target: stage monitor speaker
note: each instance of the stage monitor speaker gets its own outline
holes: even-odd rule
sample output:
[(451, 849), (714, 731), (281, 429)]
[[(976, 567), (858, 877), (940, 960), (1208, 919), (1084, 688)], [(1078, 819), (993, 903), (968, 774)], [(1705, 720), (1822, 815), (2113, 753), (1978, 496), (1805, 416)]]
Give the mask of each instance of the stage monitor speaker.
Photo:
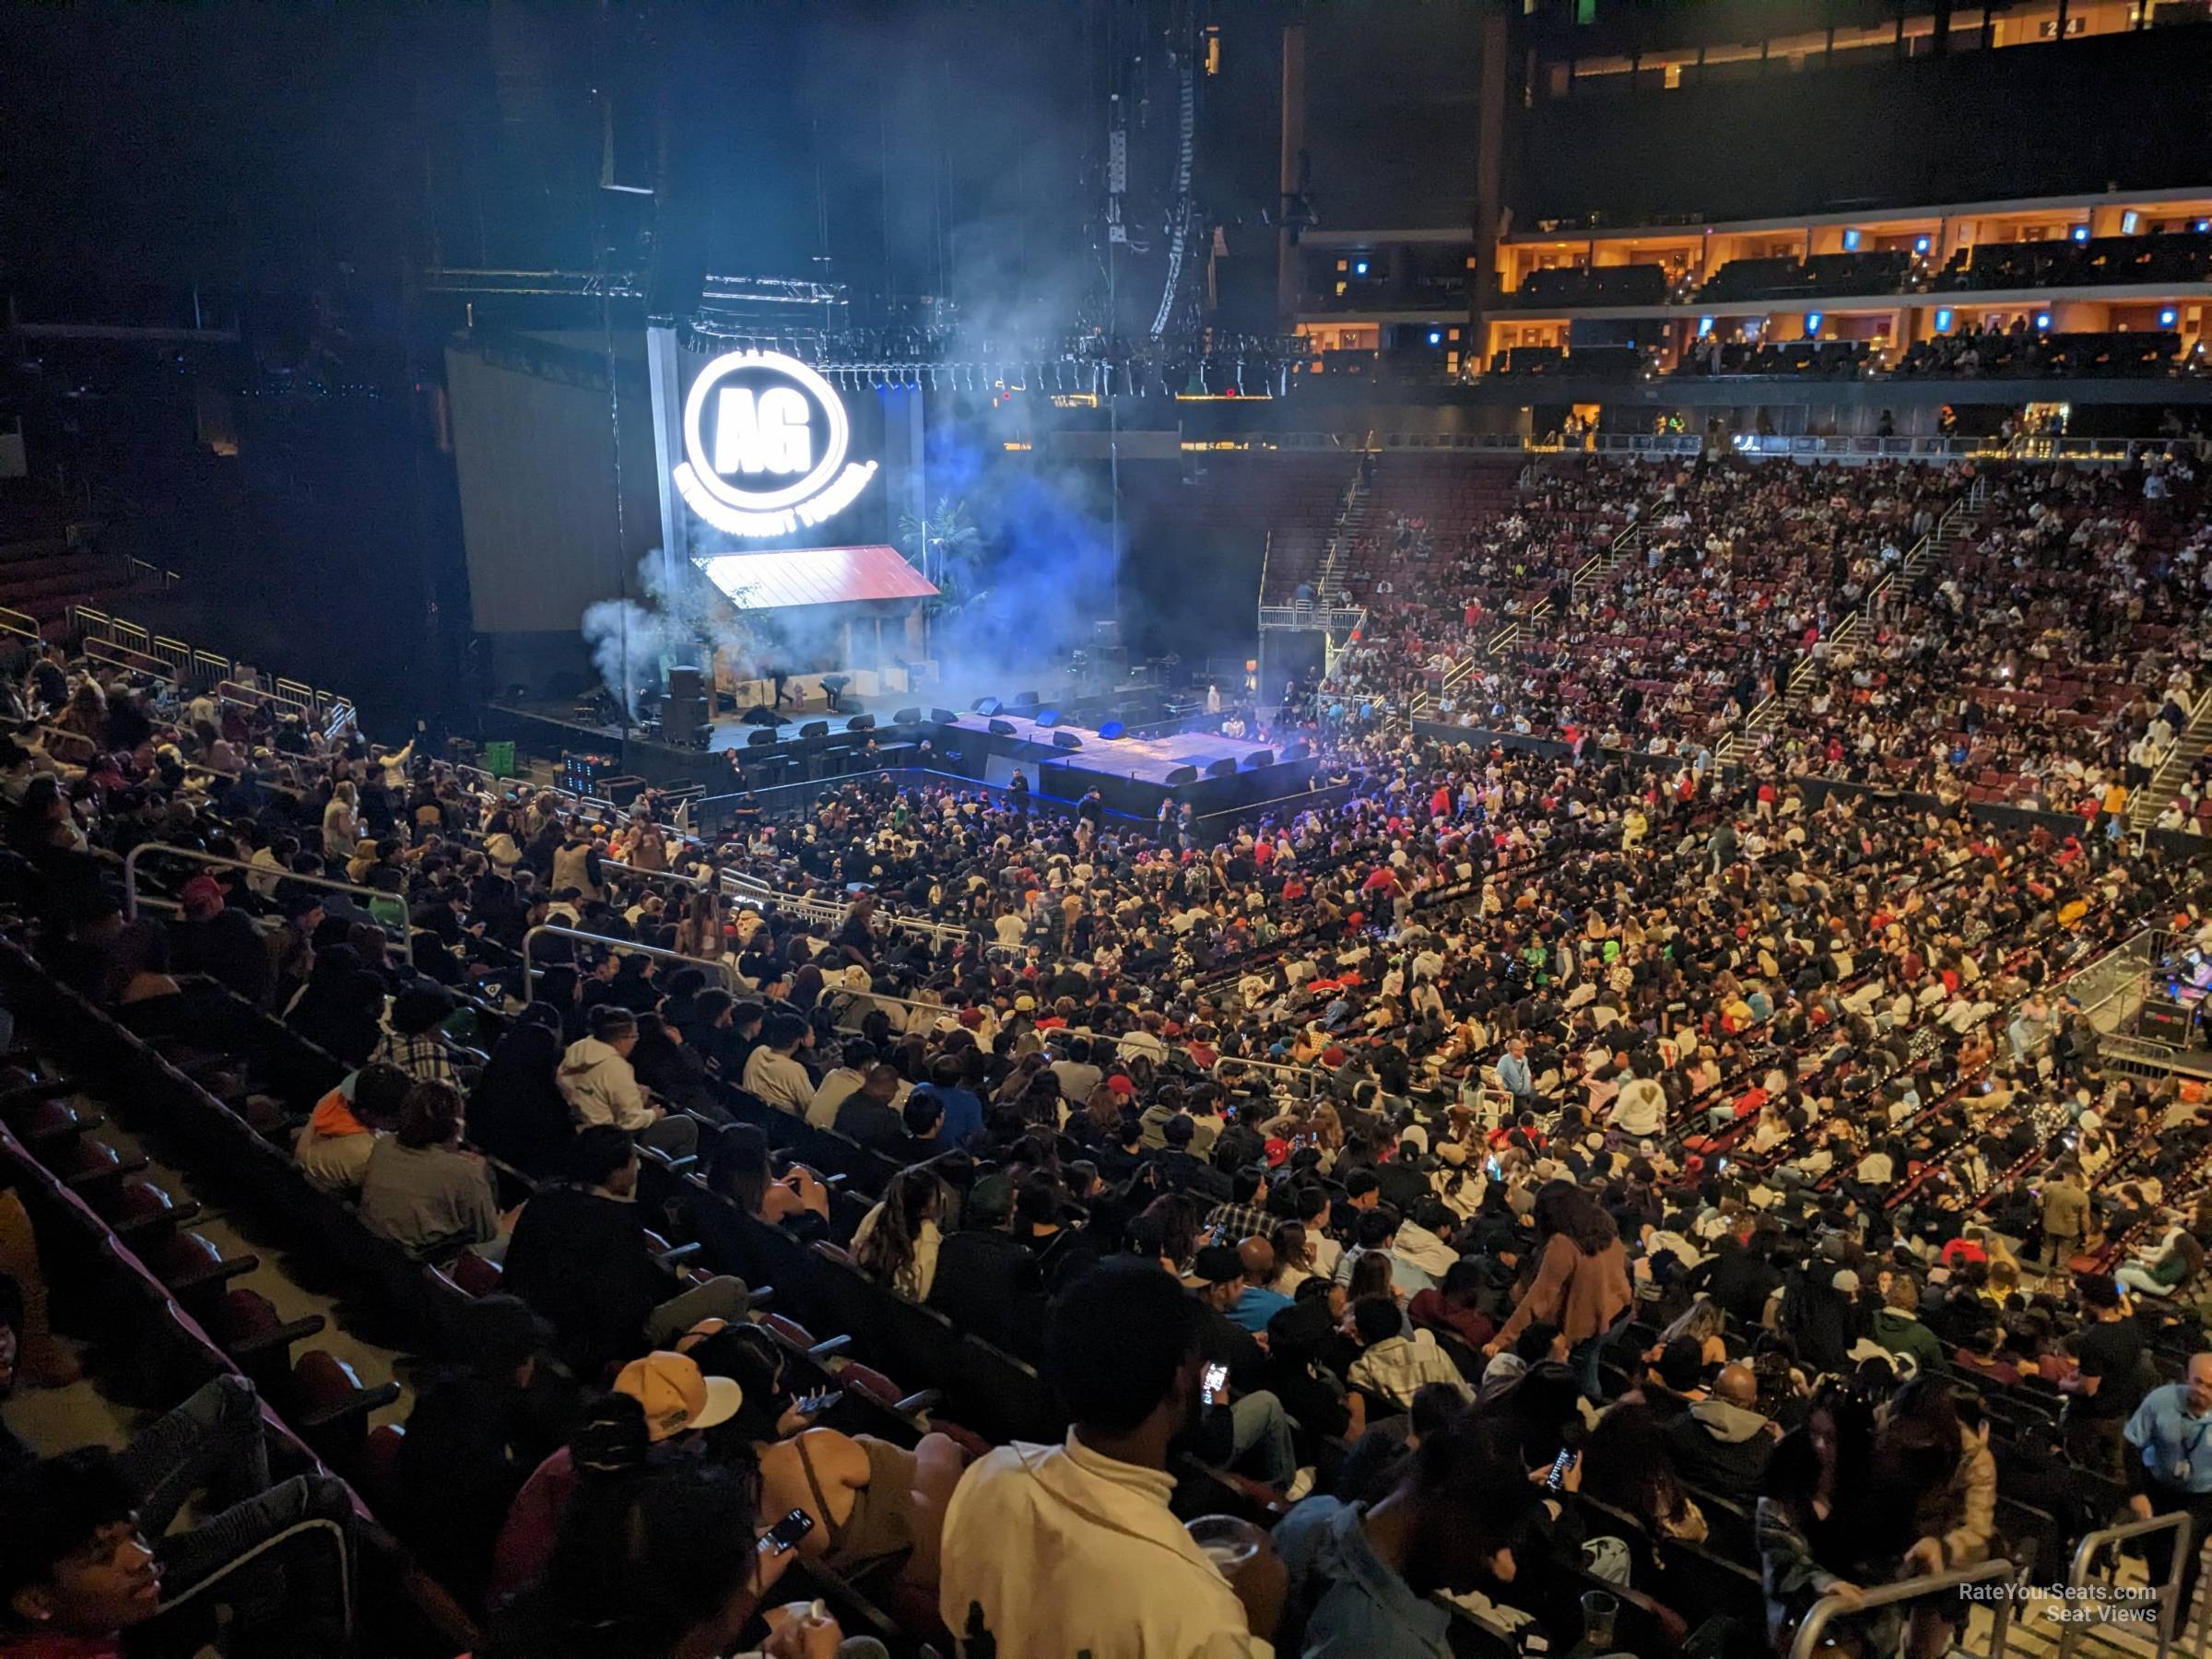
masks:
[(919, 706), (899, 709), (892, 716), (893, 724), (918, 724), (921, 720), (923, 712)]
[(932, 723), (942, 724), (951, 724), (957, 722), (959, 715), (953, 711), (940, 707), (933, 707), (929, 713), (929, 718)]
[(1171, 788), (1195, 782), (1198, 776), (1197, 769), (1194, 765), (1185, 764), (1173, 767), (1165, 776), (1165, 783)]
[(772, 747), (780, 741), (776, 733), (770, 730), (755, 730), (749, 734), (747, 739), (747, 747)]
[(668, 669), (668, 696), (670, 700), (697, 699), (703, 695), (703, 677), (700, 667), (688, 665), (674, 665)]
[(2189, 1039), (2190, 1011), (2185, 1005), (2161, 998), (2148, 998), (2143, 1005), (2139, 1018), (2138, 1034), (2145, 1038), (2175, 1046), (2187, 1046)]
[(1287, 745), (1279, 757), (1280, 760), (1286, 763), (1297, 762), (1311, 758), (1311, 747), (1305, 739), (1298, 738)]
[(1241, 764), (1245, 770), (1256, 770), (1273, 765), (1276, 761), (1276, 755), (1271, 751), (1264, 748), (1256, 750), (1243, 758)]
[(987, 730), (994, 735), (1013, 735), (1017, 729), (1012, 724), (1003, 719), (993, 718), (988, 721)]
[(855, 733), (872, 732), (875, 728), (877, 724), (875, 715), (867, 713), (853, 715), (847, 724), (848, 731)]
[(707, 713), (703, 700), (695, 689), (688, 695), (672, 694), (663, 702), (661, 715), (663, 742), (674, 747), (694, 747), (700, 740)]
[(1062, 718), (1061, 712), (1055, 708), (1040, 708), (1034, 718), (1034, 724), (1041, 728), (1051, 728), (1058, 725)]
[(1206, 770), (1206, 775), (1210, 778), (1217, 778), (1233, 776), (1238, 769), (1238, 762), (1234, 757), (1223, 757), (1209, 763)]
[(826, 738), (829, 735), (828, 722), (818, 720), (806, 723), (799, 727), (797, 735), (802, 739)]
[(1066, 750), (1078, 750), (1083, 747), (1081, 738), (1072, 732), (1063, 729), (1055, 729), (1053, 734), (1053, 742), (1056, 748)]
[(1013, 700), (1013, 705), (1018, 708), (1034, 708), (1040, 704), (1041, 697), (1037, 691), (1032, 689), (1018, 692)]
[(1122, 739), (1125, 732), (1124, 723), (1119, 720), (1110, 720), (1100, 725), (1097, 735), (1102, 740), (1112, 741)]
[(1000, 700), (994, 697), (985, 697), (977, 699), (971, 706), (971, 712), (988, 717), (999, 714), (1003, 706)]

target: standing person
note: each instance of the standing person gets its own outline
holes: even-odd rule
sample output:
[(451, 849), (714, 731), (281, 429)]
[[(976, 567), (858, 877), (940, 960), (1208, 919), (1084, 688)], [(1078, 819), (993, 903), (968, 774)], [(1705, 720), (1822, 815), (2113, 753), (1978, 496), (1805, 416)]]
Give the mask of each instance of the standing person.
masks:
[[(1982, 1433), (1966, 1427), (1958, 1417), (1952, 1385), (1941, 1376), (1924, 1373), (1902, 1384), (1886, 1406), (1876, 1438), (1876, 1461), (1885, 1523), (1909, 1522), (1906, 1532), (1912, 1539), (1893, 1576), (1907, 1579), (1977, 1564), (1987, 1559), (1995, 1532), (1996, 1465)], [(1908, 1659), (1939, 1659), (1952, 1649), (1959, 1603), (1937, 1600), (1914, 1605), (1909, 1615)]]
[(360, 836), (361, 829), (357, 804), (357, 791), (353, 782), (342, 780), (335, 785), (332, 796), (324, 812), (322, 823), (322, 841), (324, 858), (328, 863), (342, 865), (353, 858)]
[(658, 824), (641, 811), (633, 818), (633, 830), (629, 860), (639, 870), (663, 872), (668, 868), (669, 855), (667, 838)]
[(1505, 1053), (1497, 1063), (1496, 1068), (1500, 1084), (1512, 1098), (1517, 1111), (1533, 1100), (1535, 1094), (1534, 1085), (1526, 1057), (1526, 1046), (1524, 1040), (1516, 1036), (1508, 1041)]
[(1073, 1425), (1058, 1447), (1016, 1442), (980, 1459), (963, 1477), (947, 1511), (938, 1607), (964, 1658), (1089, 1654), (1092, 1659), (1265, 1659), (1282, 1605), (1284, 1566), (1265, 1543), (1241, 1567), (1233, 1586), (1172, 1514), (1169, 1449), (1196, 1416), (1202, 1360), (1199, 1308), (1170, 1275), (1135, 1260), (1114, 1260), (1073, 1283), (1053, 1312), (1047, 1336), (1047, 1371)]
[[(2198, 1543), (2212, 1525), (2212, 1351), (2192, 1357), (2184, 1380), (2148, 1392), (2123, 1430), (2132, 1515), (2140, 1520), (2176, 1512), (2189, 1514), (2192, 1547), (2181, 1581), (2181, 1618), (2185, 1625), (2203, 1557)], [(2173, 1534), (2160, 1530), (2142, 1536), (2150, 1583), (2163, 1583), (2171, 1571)]]
[(1605, 1335), (1634, 1305), (1625, 1253), (1614, 1218), (1587, 1193), (1566, 1180), (1549, 1182), (1537, 1193), (1534, 1211), (1541, 1244), (1534, 1277), (1507, 1323), (1482, 1350), (1488, 1359), (1512, 1347), (1523, 1329), (1535, 1321), (1559, 1325), (1570, 1346), (1570, 1363), (1574, 1365), (1586, 1394), (1598, 1396), (1598, 1362)]
[(2065, 1450), (2077, 1464), (2109, 1477), (2122, 1473), (2122, 1432), (2138, 1400), (2137, 1376), (2145, 1346), (2140, 1327), (2113, 1281), (2100, 1274), (2080, 1276), (2075, 1288), (2087, 1323), (2066, 1343), (2077, 1362), (2075, 1374), (2061, 1381), (2060, 1390), (2071, 1397), (2065, 1415)]
[(476, 1299), (461, 1311), (458, 1363), (434, 1373), (409, 1415), (394, 1469), (394, 1499), (414, 1547), (440, 1563), (440, 1583), (476, 1603), (484, 1587), (493, 1545), (512, 1501), (534, 1467), (559, 1445), (551, 1405), (566, 1392), (556, 1385), (533, 1394), (540, 1356), (550, 1345), (551, 1333), (536, 1313), (513, 1294), (493, 1294)]
[(2041, 1192), (2041, 1215), (2042, 1237), (2036, 1260), (2053, 1272), (2063, 1271), (2080, 1245), (2089, 1212), (2089, 1198), (2081, 1184), (2081, 1167), (2074, 1159), (2061, 1159)]
[(1805, 1425), (1782, 1439), (1769, 1465), (1755, 1511), (1755, 1538), (1760, 1563), (1770, 1636), (1780, 1653), (1814, 1603), (1826, 1596), (1841, 1597), (1849, 1608), (1875, 1575), (1871, 1560), (1873, 1434), (1872, 1412), (1857, 1396), (1831, 1382), (1814, 1399)]

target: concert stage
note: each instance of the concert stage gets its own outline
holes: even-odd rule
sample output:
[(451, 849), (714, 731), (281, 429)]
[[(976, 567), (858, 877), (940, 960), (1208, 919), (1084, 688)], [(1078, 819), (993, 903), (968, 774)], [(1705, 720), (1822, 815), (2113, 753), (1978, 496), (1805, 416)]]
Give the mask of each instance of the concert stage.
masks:
[[(1071, 772), (1095, 772), (1120, 779), (1160, 784), (1163, 788), (1195, 781), (1176, 775), (1186, 767), (1203, 780), (1216, 765), (1226, 762), (1228, 771), (1251, 771), (1253, 759), (1265, 754), (1272, 763), (1273, 752), (1258, 745), (1204, 731), (1125, 735), (1110, 741), (1092, 730), (1063, 723), (1051, 727), (1039, 726), (1034, 718), (1007, 710), (994, 718), (970, 712), (941, 730), (960, 732), (971, 736), (996, 737), (1004, 752), (1030, 761), (1060, 766)], [(1073, 749), (1055, 744), (1055, 733), (1068, 734), (1081, 747)], [(1013, 728), (1009, 733), (993, 733), (994, 724)]]
[[(1305, 794), (1319, 764), (1308, 756), (1284, 761), (1259, 745), (1161, 722), (1112, 740), (1084, 725), (1039, 726), (1031, 712), (969, 713), (899, 724), (881, 715), (811, 713), (771, 729), (724, 717), (712, 726), (706, 753), (561, 718), (550, 709), (493, 704), (485, 714), (484, 736), (513, 738), (525, 751), (555, 759), (568, 751), (606, 754), (624, 774), (660, 787), (699, 783), (712, 798), (747, 790), (763, 793), (883, 771), (915, 769), (1003, 788), (1019, 767), (1038, 801), (1072, 804), (1095, 788), (1111, 813), (1150, 821), (1163, 801), (1188, 802), (1201, 818)], [(1077, 747), (1055, 741), (1054, 732), (1067, 734)]]

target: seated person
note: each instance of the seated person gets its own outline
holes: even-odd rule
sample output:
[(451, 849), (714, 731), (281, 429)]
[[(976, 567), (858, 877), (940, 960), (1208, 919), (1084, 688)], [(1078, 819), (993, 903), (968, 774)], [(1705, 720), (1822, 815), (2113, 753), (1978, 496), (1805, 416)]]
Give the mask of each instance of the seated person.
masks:
[(349, 1196), (358, 1193), (377, 1139), (397, 1129), (402, 1104), (413, 1080), (397, 1067), (379, 1062), (351, 1073), (320, 1100), (294, 1141), (294, 1156), (311, 1182), (324, 1191)]
[(802, 1552), (760, 1547), (759, 1538), (770, 1519), (742, 1473), (693, 1459), (640, 1480), (625, 1469), (579, 1483), (575, 1502), (550, 1550), (548, 1566), (532, 1591), (497, 1615), (478, 1653), (481, 1659), (685, 1659), (731, 1653), (757, 1613), (772, 1631), (764, 1653), (780, 1659), (826, 1659), (841, 1651), (841, 1631), (805, 1600), (769, 1609), (761, 1606), (771, 1585)]
[[(355, 1514), (346, 1487), (325, 1475), (308, 1475), (272, 1484), (258, 1400), (249, 1382), (229, 1375), (216, 1379), (117, 1452), (91, 1445), (25, 1465), (0, 1481), (0, 1653), (14, 1659), (109, 1659), (123, 1653), (125, 1633), (186, 1608), (229, 1610), (232, 1653), (274, 1655), (345, 1650)], [(170, 1530), (188, 1498), (206, 1491), (194, 1525)]]
[(449, 1256), (470, 1245), (495, 1258), (503, 1241), (501, 1220), (487, 1169), (479, 1156), (463, 1149), (462, 1096), (450, 1083), (418, 1082), (404, 1097), (394, 1135), (376, 1140), (364, 1169), (359, 1214), (365, 1228), (426, 1260)]
[(735, 1318), (744, 1312), (747, 1290), (742, 1281), (725, 1275), (688, 1288), (657, 1258), (635, 1202), (639, 1166), (634, 1137), (621, 1129), (603, 1124), (581, 1130), (573, 1139), (566, 1182), (541, 1190), (522, 1206), (504, 1259), (503, 1288), (527, 1302), (552, 1324), (559, 1349), (583, 1381), (594, 1382), (608, 1365), (662, 1347), (702, 1318)]
[(1407, 1336), (1399, 1308), (1388, 1295), (1360, 1296), (1351, 1306), (1351, 1320), (1362, 1350), (1349, 1369), (1350, 1383), (1400, 1408), (1409, 1408), (1417, 1389), (1436, 1382), (1453, 1387), (1465, 1398), (1472, 1398), (1473, 1391), (1452, 1359), (1440, 1348), (1431, 1331), (1418, 1327)]
[(735, 1203), (749, 1218), (812, 1236), (822, 1236), (829, 1216), (829, 1191), (809, 1168), (793, 1163), (781, 1177), (771, 1178), (767, 1138), (756, 1125), (739, 1124), (725, 1128), (716, 1142), (708, 1169), (708, 1187), (717, 1195)]
[(850, 1575), (893, 1564), (903, 1580), (924, 1588), (936, 1585), (943, 1518), (966, 1461), (958, 1445), (944, 1434), (926, 1434), (912, 1452), (867, 1435), (854, 1437), (817, 1426), (791, 1392), (784, 1353), (764, 1331), (734, 1324), (702, 1337), (688, 1349), (705, 1376), (733, 1379), (743, 1391), (743, 1405), (716, 1438), (735, 1442), (759, 1465), (763, 1513), (779, 1516), (802, 1508), (817, 1521), (798, 1553)]

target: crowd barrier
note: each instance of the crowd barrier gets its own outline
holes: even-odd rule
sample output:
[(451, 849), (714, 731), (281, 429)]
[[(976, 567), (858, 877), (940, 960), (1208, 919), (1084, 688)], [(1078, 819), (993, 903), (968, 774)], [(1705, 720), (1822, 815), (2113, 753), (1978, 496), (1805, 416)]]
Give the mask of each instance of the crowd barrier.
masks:
[(265, 673), (249, 664), (202, 649), (92, 606), (80, 605), (71, 608), (67, 621), (90, 659), (166, 682), (181, 692), (210, 692), (225, 702), (257, 706), (271, 700), (300, 714), (304, 725), (333, 736), (357, 723), (353, 704), (344, 696), (300, 681)]
[[(125, 919), (135, 920), (141, 904), (137, 888), (139, 861), (151, 853), (206, 866), (239, 870), (257, 878), (312, 887), (321, 890), (343, 892), (371, 903), (400, 903), (404, 913), (405, 900), (393, 893), (323, 877), (274, 870), (242, 861), (163, 842), (144, 842), (124, 858)], [(395, 938), (400, 954), (412, 970), (414, 959), (410, 927), (404, 921), (395, 928), (386, 924), (386, 931)]]

